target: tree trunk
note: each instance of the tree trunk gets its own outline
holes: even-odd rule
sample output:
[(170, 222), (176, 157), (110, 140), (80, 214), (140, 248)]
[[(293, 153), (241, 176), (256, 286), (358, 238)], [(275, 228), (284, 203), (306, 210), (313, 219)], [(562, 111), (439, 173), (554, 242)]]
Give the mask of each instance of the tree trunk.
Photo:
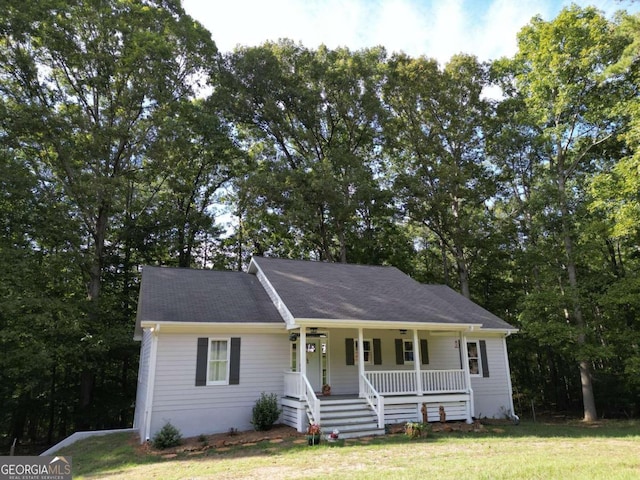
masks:
[(244, 227), (243, 222), (242, 213), (238, 207), (238, 225), (236, 238), (237, 238), (236, 250), (237, 258), (236, 267), (238, 272), (242, 271), (243, 262), (242, 258), (243, 246), (244, 237), (243, 239)]
[(340, 251), (340, 263), (347, 263), (347, 258), (346, 237), (344, 232), (344, 228), (342, 224), (339, 224), (338, 229), (339, 227), (338, 235), (339, 239)]
[(455, 254), (458, 273), (460, 284), (461, 292), (466, 298), (470, 299), (469, 274), (468, 267), (465, 260), (463, 250), (461, 247), (455, 246)]
[(51, 380), (49, 396), (49, 416), (48, 421), (47, 440), (47, 444), (51, 445), (53, 441), (53, 436), (55, 419), (56, 397), (56, 365), (54, 364), (52, 368), (51, 375)]
[(440, 238), (440, 244), (442, 261), (443, 275), (443, 281), (446, 286), (450, 286), (450, 282), (449, 263), (447, 257), (447, 251), (444, 242)]
[[(101, 293), (101, 287), (103, 260), (109, 213), (109, 206), (107, 202), (103, 201), (99, 207), (93, 234), (95, 245), (92, 262), (90, 269), (90, 275), (88, 291), (89, 309), (89, 317), (91, 324), (88, 328), (93, 331), (93, 325), (100, 321), (96, 305)], [(88, 425), (84, 419), (86, 413), (89, 409), (93, 397), (94, 377), (90, 365), (87, 365), (85, 359), (85, 365), (81, 373), (80, 380), (80, 396), (81, 418), (80, 422), (83, 429), (87, 429)]]
[(90, 276), (88, 292), (88, 297), (90, 301), (95, 301), (99, 298), (101, 291), (101, 277), (103, 262), (104, 248), (107, 230), (109, 212), (109, 208), (106, 202), (102, 202), (96, 217), (95, 231), (93, 233), (93, 237), (95, 245), (92, 262), (90, 270)]
[[(570, 288), (570, 298), (573, 305), (573, 315), (576, 326), (579, 332), (577, 340), (578, 349), (582, 350), (586, 342), (585, 328), (585, 324), (580, 303), (580, 297), (578, 288), (577, 271), (573, 251), (573, 241), (569, 221), (569, 210), (566, 197), (565, 176), (562, 159), (558, 159), (558, 184), (563, 238), (567, 263), (567, 270)], [(588, 359), (582, 358), (585, 354), (580, 350), (579, 370), (581, 382), (584, 413), (584, 421), (589, 422), (597, 420), (597, 413), (595, 403), (591, 371), (590, 365)]]

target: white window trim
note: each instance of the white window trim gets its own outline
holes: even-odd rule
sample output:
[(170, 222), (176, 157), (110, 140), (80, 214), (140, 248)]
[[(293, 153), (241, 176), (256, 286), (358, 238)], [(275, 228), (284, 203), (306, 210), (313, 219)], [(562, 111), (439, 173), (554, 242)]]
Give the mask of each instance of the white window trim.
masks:
[[(373, 339), (363, 339), (363, 347), (365, 342), (369, 342), (369, 359), (364, 361), (364, 365), (373, 365)], [(357, 337), (354, 341), (354, 365), (359, 365), (358, 342)]]
[[(478, 373), (472, 373), (469, 365), (469, 373), (471, 377), (482, 377), (483, 372), (482, 371), (482, 362), (480, 348), (480, 340), (467, 340), (466, 343), (468, 363), (473, 359), (477, 360), (478, 369)], [(476, 357), (471, 357), (469, 353), (469, 344), (473, 343), (476, 347)]]
[[(403, 357), (403, 361), (405, 365), (413, 365), (415, 362), (415, 346), (413, 340), (402, 339)], [(412, 351), (414, 360), (407, 360), (406, 358), (406, 354), (408, 351), (406, 348), (406, 343), (408, 342), (412, 344), (412, 348), (411, 353)]]
[[(207, 378), (206, 386), (225, 385), (229, 385), (230, 367), (231, 341), (231, 337), (211, 337), (208, 339), (207, 360), (207, 373), (206, 380)], [(211, 343), (215, 341), (224, 341), (227, 343), (227, 347), (226, 351), (227, 355), (226, 364), (226, 371), (225, 380), (215, 381), (210, 381), (210, 370), (211, 360), (210, 356), (211, 352)]]
[[(290, 342), (290, 370), (291, 372), (295, 372), (299, 371), (298, 358), (298, 341), (294, 341), (296, 342)], [(294, 368), (294, 362), (295, 363), (295, 367), (297, 368)]]

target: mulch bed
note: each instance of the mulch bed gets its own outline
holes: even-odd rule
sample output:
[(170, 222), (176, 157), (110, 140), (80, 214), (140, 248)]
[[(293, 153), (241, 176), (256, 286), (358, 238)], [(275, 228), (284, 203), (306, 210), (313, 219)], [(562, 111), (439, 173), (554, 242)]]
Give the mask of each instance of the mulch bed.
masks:
[[(289, 443), (306, 443), (306, 437), (304, 433), (299, 433), (293, 427), (277, 424), (267, 431), (246, 431), (222, 433), (185, 438), (180, 446), (161, 450), (154, 448), (150, 441), (139, 446), (140, 453), (161, 456), (165, 458), (173, 458), (181, 454), (194, 455), (201, 454), (212, 449), (218, 452), (224, 452), (239, 446), (252, 446), (262, 442), (269, 442), (274, 444)], [(463, 422), (430, 423), (431, 432), (438, 433), (465, 432), (484, 432), (488, 430), (500, 434), (499, 426), (511, 423), (507, 420), (492, 420), (488, 422), (483, 421), (470, 424)], [(405, 423), (400, 423), (388, 426), (388, 434), (404, 434)]]
[(204, 452), (211, 449), (215, 449), (219, 451), (224, 451), (233, 447), (245, 445), (250, 446), (258, 443), (267, 441), (276, 444), (289, 440), (304, 439), (304, 434), (297, 432), (294, 428), (283, 425), (274, 425), (269, 431), (253, 431), (229, 432), (185, 438), (180, 446), (160, 450), (153, 447), (151, 442), (141, 445), (141, 449), (148, 454), (162, 456), (166, 458), (171, 458), (183, 453)]

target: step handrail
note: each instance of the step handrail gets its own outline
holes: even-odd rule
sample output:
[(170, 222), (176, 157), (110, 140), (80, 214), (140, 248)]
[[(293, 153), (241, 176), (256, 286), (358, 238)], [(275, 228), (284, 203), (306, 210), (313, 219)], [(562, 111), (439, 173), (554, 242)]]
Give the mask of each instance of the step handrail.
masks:
[(362, 393), (364, 397), (373, 410), (377, 414), (378, 420), (378, 428), (384, 428), (384, 397), (381, 396), (373, 386), (364, 374), (361, 374), (363, 389)]
[(309, 409), (311, 416), (311, 422), (315, 423), (320, 425), (320, 401), (316, 395), (311, 385), (306, 376), (301, 374), (303, 384), (303, 388), (302, 397), (306, 403)]

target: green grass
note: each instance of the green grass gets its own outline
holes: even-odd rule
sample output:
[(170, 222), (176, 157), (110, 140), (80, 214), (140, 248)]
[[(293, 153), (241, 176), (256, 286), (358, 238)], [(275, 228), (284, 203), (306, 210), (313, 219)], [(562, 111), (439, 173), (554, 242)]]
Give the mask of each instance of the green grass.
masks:
[(286, 440), (279, 444), (264, 442), (249, 446), (239, 446), (220, 452), (214, 448), (197, 454), (186, 452), (171, 458), (147, 454), (139, 450), (129, 434), (115, 434), (79, 442), (59, 452), (73, 457), (74, 478), (161, 479), (282, 479), (305, 478), (364, 479), (413, 479), (417, 478), (458, 479), (640, 479), (640, 421), (607, 421), (591, 426), (576, 422), (557, 424), (524, 423), (520, 425), (488, 426), (484, 433), (434, 433), (423, 439), (411, 440), (400, 434), (374, 438), (368, 441), (347, 441), (338, 446), (326, 444), (312, 447)]

